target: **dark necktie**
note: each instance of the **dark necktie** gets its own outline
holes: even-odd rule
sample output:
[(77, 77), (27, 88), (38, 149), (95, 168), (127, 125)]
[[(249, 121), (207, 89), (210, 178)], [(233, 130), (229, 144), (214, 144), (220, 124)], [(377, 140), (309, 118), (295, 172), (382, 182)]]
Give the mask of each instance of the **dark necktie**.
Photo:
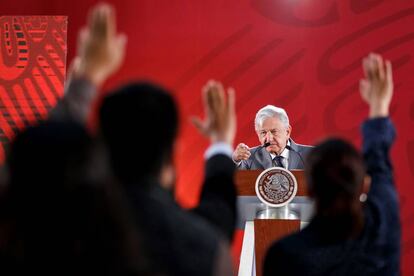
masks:
[(279, 156), (281, 155), (277, 156), (274, 158), (273, 158), (272, 162), (274, 167), (280, 167), (284, 168), (283, 161), (283, 156)]

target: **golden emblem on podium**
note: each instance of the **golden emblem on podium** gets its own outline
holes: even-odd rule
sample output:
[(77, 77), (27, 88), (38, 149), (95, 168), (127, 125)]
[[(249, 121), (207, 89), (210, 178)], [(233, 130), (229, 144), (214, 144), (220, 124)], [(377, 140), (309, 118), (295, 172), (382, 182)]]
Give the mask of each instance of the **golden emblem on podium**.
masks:
[(263, 203), (272, 207), (281, 207), (287, 205), (295, 196), (297, 192), (298, 185), (296, 179), (293, 174), (289, 171), (283, 168), (279, 167), (274, 167), (265, 170), (260, 174), (256, 180), (255, 190), (258, 197)]

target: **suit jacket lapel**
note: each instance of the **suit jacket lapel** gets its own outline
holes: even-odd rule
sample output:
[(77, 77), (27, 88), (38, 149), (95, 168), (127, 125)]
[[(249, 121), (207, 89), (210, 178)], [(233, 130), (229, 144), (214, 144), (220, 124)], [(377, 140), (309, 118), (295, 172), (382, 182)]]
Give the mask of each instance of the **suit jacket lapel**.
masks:
[[(296, 143), (291, 139), (290, 140), (290, 146), (294, 151), (291, 150), (289, 153), (288, 168), (290, 170), (293, 168), (298, 168), (301, 161), (299, 157), (297, 151), (298, 153), (298, 147)], [(295, 151), (297, 152), (294, 152)]]
[(262, 167), (262, 169), (267, 168), (269, 168), (273, 166), (272, 163), (271, 155), (267, 152), (265, 148), (261, 148), (259, 152), (258, 151), (258, 155), (257, 159)]

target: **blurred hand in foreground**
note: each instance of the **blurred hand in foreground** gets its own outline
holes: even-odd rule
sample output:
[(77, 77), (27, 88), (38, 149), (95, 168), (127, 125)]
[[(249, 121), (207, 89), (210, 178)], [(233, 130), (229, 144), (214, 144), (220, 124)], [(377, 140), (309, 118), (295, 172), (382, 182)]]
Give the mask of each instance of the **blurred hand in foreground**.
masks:
[(80, 31), (78, 41), (78, 55), (74, 60), (72, 66), (72, 77), (84, 77), (90, 80), (96, 86), (101, 86), (107, 78), (116, 72), (122, 64), (124, 59), (127, 39), (125, 35), (116, 33), (116, 22), (114, 9), (109, 4), (99, 4), (90, 11), (88, 18), (88, 25)]
[(228, 88), (226, 93), (221, 83), (213, 80), (210, 80), (203, 88), (203, 96), (205, 115), (204, 122), (199, 118), (192, 118), (192, 121), (196, 128), (204, 135), (210, 138), (211, 143), (220, 142), (226, 142), (232, 147), (236, 132), (235, 96), (235, 92), (233, 88)]
[(389, 108), (393, 93), (393, 82), (391, 61), (386, 60), (385, 63), (380, 55), (371, 53), (370, 55), (363, 59), (363, 66), (365, 78), (360, 80), (360, 91), (362, 99), (367, 102), (370, 108), (369, 118), (384, 117), (389, 116)]

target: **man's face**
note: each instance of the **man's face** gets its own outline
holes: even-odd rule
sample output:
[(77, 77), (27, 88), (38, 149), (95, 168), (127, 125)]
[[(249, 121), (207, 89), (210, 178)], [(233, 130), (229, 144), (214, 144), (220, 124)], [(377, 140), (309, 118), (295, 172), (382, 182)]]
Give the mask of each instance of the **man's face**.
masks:
[(271, 117), (273, 118), (266, 118), (256, 131), (259, 139), (262, 144), (269, 142), (271, 145), (266, 148), (267, 152), (273, 153), (279, 155), (283, 150), (287, 144), (287, 142), (290, 137), (291, 130), (291, 126), (286, 127), (278, 118)]

